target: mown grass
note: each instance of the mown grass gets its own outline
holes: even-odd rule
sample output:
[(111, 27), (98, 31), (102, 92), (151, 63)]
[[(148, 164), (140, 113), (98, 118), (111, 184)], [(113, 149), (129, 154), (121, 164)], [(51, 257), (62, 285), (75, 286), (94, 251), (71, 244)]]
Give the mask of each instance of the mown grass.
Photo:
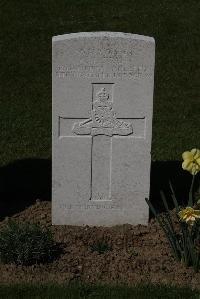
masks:
[(22, 284), (18, 285), (4, 285), (0, 286), (0, 298), (3, 299), (27, 299), (27, 298), (31, 299), (35, 298), (40, 299), (156, 299), (160, 298), (165, 299), (169, 298), (172, 299), (200, 299), (200, 292), (192, 290), (188, 288), (180, 288), (161, 286), (146, 285), (144, 286), (139, 285), (135, 287), (128, 287), (91, 286), (81, 285), (83, 286), (76, 285), (69, 287), (63, 285), (59, 286), (55, 284), (39, 285), (31, 285)]
[(1, 151), (0, 160), (1, 165), (17, 159), (38, 157), (51, 158), (51, 38), (55, 35), (74, 32), (87, 31), (118, 31), (136, 33), (155, 37), (156, 43), (156, 58), (152, 156), (152, 160), (172, 160), (180, 159), (180, 153), (193, 147), (200, 147), (200, 122), (199, 113), (200, 109), (199, 92), (199, 46), (200, 38), (199, 15), (200, 2), (196, 0), (156, 0), (152, 1), (146, 0), (100, 0), (58, 0), (28, 1), (0, 0), (1, 37), (1, 53), (0, 57), (2, 66), (0, 70), (1, 91), (0, 110), (0, 147)]

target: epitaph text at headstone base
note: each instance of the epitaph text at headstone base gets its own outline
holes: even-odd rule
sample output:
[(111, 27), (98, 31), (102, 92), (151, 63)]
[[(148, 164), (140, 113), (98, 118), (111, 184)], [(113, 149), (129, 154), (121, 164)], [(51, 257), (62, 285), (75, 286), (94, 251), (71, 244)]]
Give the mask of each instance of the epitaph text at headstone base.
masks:
[(149, 197), (150, 174), (153, 94), (154, 64), (154, 38), (130, 34), (107, 32), (96, 32), (92, 33), (79, 33), (53, 37), (53, 144), (52, 215), (52, 224), (87, 225), (97, 225), (108, 226), (127, 223), (134, 224), (148, 224), (148, 207), (145, 201), (145, 197)]

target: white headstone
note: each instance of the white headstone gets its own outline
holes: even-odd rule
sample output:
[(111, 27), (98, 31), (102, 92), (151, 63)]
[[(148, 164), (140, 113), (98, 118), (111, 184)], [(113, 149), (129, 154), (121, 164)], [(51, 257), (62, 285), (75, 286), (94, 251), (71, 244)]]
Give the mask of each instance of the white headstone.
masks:
[(145, 197), (149, 198), (152, 122), (153, 94), (155, 48), (154, 38), (126, 33), (108, 32), (88, 32), (62, 35), (53, 37), (53, 151), (52, 158), (53, 162), (52, 199), (52, 224), (112, 226), (119, 224), (148, 224), (149, 208), (145, 201)]

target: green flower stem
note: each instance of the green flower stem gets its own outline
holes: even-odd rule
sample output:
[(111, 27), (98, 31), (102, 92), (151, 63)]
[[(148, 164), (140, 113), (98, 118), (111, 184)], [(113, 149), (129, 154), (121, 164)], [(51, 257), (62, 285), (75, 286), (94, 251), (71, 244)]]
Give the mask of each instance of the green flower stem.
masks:
[(193, 175), (190, 189), (189, 194), (189, 198), (188, 205), (189, 207), (193, 207), (193, 188), (195, 177), (195, 175)]

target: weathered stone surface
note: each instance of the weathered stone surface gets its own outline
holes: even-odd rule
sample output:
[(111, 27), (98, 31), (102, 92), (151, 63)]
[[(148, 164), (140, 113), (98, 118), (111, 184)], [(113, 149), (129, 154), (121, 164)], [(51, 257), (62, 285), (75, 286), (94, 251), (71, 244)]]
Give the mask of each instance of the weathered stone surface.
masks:
[(154, 38), (124, 33), (106, 32), (94, 32), (90, 33), (77, 33), (53, 37), (53, 143), (52, 158), (53, 162), (52, 199), (52, 224), (84, 225), (97, 225), (108, 226), (127, 223), (134, 224), (147, 224), (149, 210), (144, 198), (149, 196), (150, 175), (153, 91), (155, 44)]

